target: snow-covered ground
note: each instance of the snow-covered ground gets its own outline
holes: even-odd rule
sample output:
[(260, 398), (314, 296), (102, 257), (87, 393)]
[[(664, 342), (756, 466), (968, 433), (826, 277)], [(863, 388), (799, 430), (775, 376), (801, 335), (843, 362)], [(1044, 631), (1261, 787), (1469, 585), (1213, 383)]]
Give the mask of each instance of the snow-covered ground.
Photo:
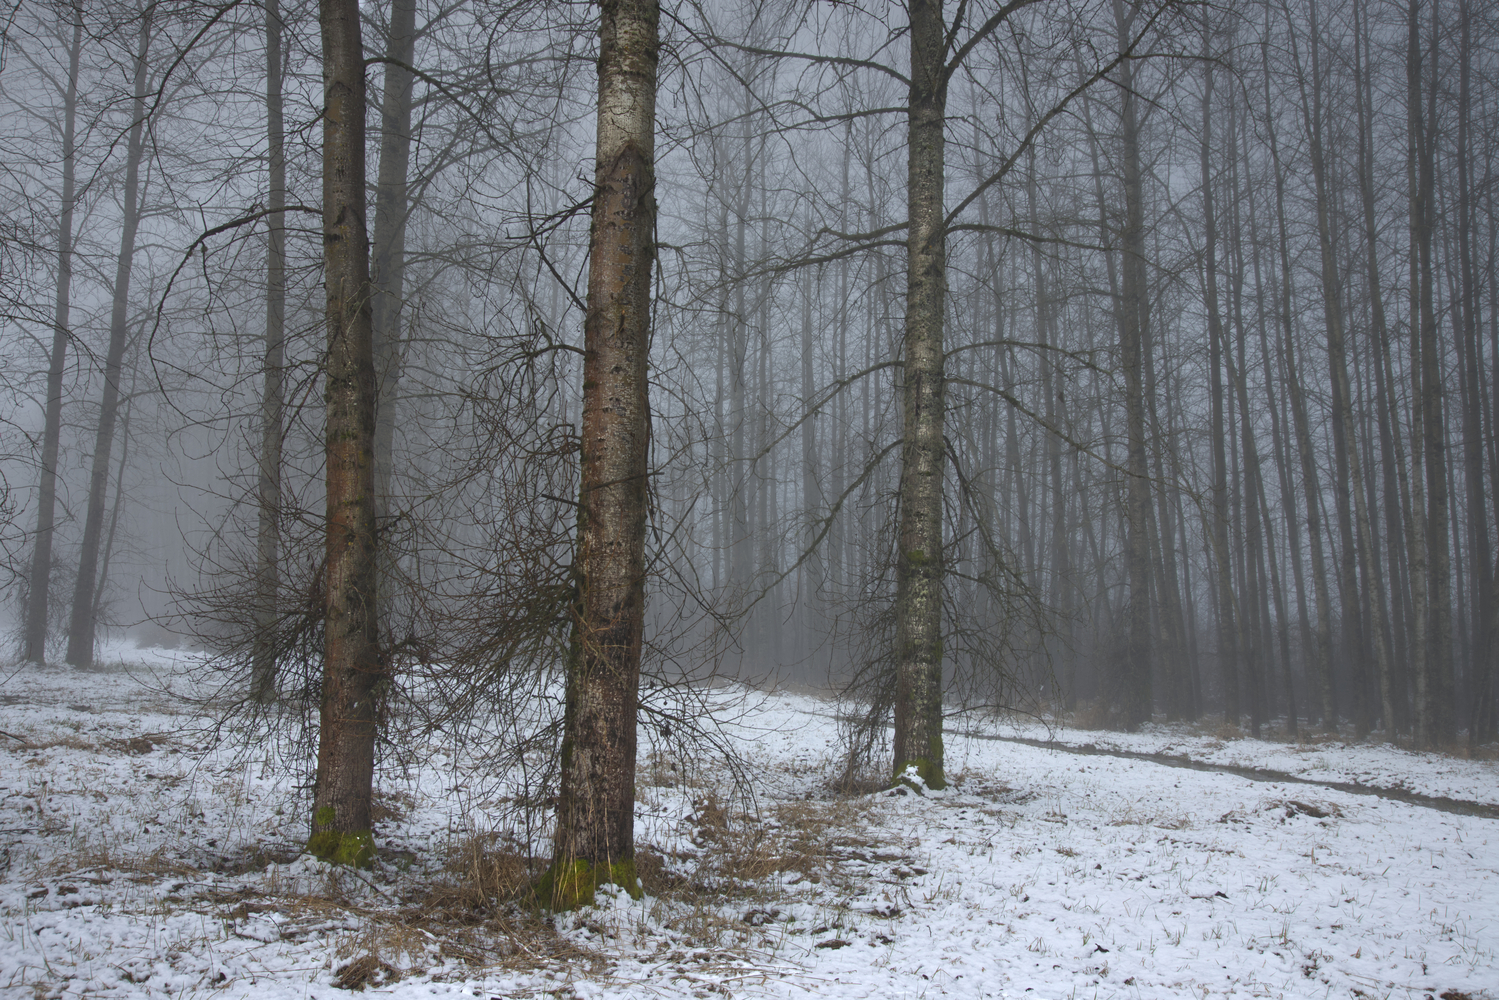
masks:
[[(369, 873), (332, 869), (295, 854), (305, 831), (305, 794), (294, 775), (189, 731), (192, 713), (160, 688), (172, 669), (171, 653), (115, 649), (127, 665), (97, 672), (27, 667), (4, 679), (0, 699), (0, 996), (338, 997), (350, 985), (400, 997), (981, 997), (1478, 997), (1499, 998), (1499, 820), (1302, 783), (1267, 781), (1061, 748), (1069, 742), (1486, 803), (1499, 802), (1495, 764), (1327, 740), (1302, 746), (1221, 739), (1160, 727), (1132, 736), (998, 726), (947, 739), (952, 790), (839, 798), (826, 791), (840, 759), (830, 706), (805, 695), (716, 692), (728, 734), (752, 766), (753, 805), (699, 761), (652, 754), (641, 761), (637, 830), (645, 898), (605, 894), (595, 909), (549, 921), (484, 902), (484, 889), (525, 879), (509, 846), (526, 837), (516, 789), (473, 765), (484, 747), (431, 747), (381, 770), (381, 864)], [(1054, 748), (994, 736), (1059, 740)]]
[(1080, 730), (1061, 723), (1049, 725), (1034, 720), (1008, 719), (996, 721), (991, 718), (970, 719), (964, 728), (975, 734), (1052, 743), (1059, 747), (1131, 754), (1150, 754), (1225, 768), (1246, 768), (1319, 783), (1356, 785), (1366, 789), (1392, 791), (1499, 807), (1499, 761), (1466, 759), (1413, 752), (1386, 744), (1329, 736), (1311, 728), (1300, 741), (1270, 741), (1237, 736), (1226, 738), (1201, 726), (1146, 725), (1137, 733)]

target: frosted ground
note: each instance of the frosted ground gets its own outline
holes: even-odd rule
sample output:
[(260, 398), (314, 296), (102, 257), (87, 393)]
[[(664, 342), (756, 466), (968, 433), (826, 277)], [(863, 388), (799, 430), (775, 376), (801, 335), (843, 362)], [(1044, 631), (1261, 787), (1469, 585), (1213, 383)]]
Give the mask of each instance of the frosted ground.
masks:
[[(0, 696), (0, 996), (188, 996), (334, 998), (355, 987), (394, 997), (1002, 997), (1067, 998), (1266, 997), (1499, 998), (1499, 765), (1338, 741), (1266, 743), (1162, 727), (1127, 736), (978, 721), (946, 741), (954, 788), (944, 793), (835, 796), (827, 790), (840, 765), (831, 705), (810, 696), (723, 689), (713, 694), (727, 734), (751, 765), (755, 796), (747, 800), (704, 758), (643, 754), (637, 824), (645, 898), (606, 895), (595, 909), (548, 922), (491, 896), (526, 879), (520, 844), (544, 841), (544, 805), (474, 763), (483, 746), (424, 746), (379, 774), (382, 864), (367, 874), (332, 869), (297, 855), (307, 808), (300, 777), (210, 742), (185, 706), (162, 689), (174, 679), (172, 654), (113, 647), (101, 671), (7, 667)], [(1193, 762), (1254, 772), (1254, 776), (1184, 767)]]

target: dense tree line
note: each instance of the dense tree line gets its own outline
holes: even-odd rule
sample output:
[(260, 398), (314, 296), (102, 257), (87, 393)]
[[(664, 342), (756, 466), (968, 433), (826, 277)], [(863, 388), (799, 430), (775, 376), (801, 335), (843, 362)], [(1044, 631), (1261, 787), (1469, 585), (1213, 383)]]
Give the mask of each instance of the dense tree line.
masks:
[(628, 884), (637, 717), (688, 730), (651, 692), (719, 670), (832, 681), (859, 706), (853, 749), (897, 779), (941, 787), (943, 712), (979, 707), (1058, 712), (1125, 728), (1210, 715), (1294, 735), (1308, 725), (1430, 746), (1492, 740), (1496, 725), (1494, 548), (1499, 245), (1494, 6), (1474, 3), (1112, 4), (740, 5), (323, 3), (87, 5), (57, 1), (18, 8), (5, 37), (5, 448), (7, 564), (22, 656), (90, 665), (101, 629), (149, 617), (198, 634), (245, 717), (318, 734), (313, 846), (344, 861), (368, 856), (375, 737), (399, 704), (427, 699), (435, 726), (540, 700), (559, 766), (551, 901), (567, 906), (604, 880)]

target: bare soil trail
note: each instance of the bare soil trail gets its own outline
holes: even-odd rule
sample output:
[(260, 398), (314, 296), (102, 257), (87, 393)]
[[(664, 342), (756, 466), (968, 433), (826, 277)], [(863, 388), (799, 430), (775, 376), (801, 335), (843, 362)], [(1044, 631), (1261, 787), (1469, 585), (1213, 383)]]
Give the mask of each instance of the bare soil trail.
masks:
[(1011, 743), (1087, 756), (1101, 756), (1150, 762), (1170, 767), (1229, 774), (1260, 782), (1300, 784), (1407, 803), (1448, 813), (1490, 819), (1499, 819), (1499, 805), (1425, 794), (1398, 787), (1386, 787), (1349, 782), (1314, 779), (1275, 770), (1197, 760), (1185, 754), (1154, 753), (1101, 747), (1091, 743), (1075, 744), (1017, 736), (979, 733), (950, 728), (946, 732), (975, 739)]

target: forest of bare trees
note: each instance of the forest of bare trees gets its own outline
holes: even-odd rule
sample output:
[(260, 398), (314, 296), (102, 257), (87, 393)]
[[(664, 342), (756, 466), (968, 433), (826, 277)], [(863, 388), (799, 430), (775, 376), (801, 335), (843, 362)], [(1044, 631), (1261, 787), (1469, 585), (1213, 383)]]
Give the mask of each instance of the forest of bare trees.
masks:
[(850, 753), (898, 780), (942, 787), (944, 718), (960, 710), (1021, 710), (1117, 728), (1212, 717), (1276, 739), (1319, 729), (1437, 749), (1496, 736), (1495, 496), (1499, 496), (1499, 5), (1461, 0), (1059, 4), (910, 0), (906, 4), (356, 3), (15, 2), (8, 11), (0, 66), (3, 325), (0, 537), (13, 639), (22, 660), (92, 666), (108, 637), (201, 646), (231, 709), (257, 725), (298, 729), (315, 750), (314, 852), (354, 863), (369, 855), (370, 774), (385, 719), (420, 700), (427, 726), (547, 700), (552, 722), (495, 753), (555, 747), (558, 825), (547, 891), (560, 907), (591, 897), (595, 882), (630, 884), (637, 726), (687, 734), (694, 721), (660, 708), (654, 692), (721, 675), (833, 687), (853, 706)]

